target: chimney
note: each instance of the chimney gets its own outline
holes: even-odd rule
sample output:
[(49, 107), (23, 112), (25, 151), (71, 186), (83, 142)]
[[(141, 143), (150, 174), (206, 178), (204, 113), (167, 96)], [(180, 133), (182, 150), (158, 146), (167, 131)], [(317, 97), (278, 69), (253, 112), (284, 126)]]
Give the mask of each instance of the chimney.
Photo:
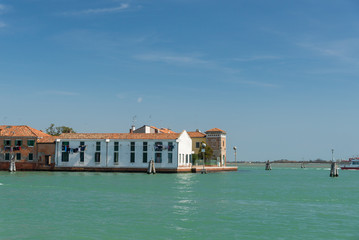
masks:
[(198, 129), (196, 129), (196, 132), (202, 132)]
[(132, 125), (130, 131), (130, 133), (134, 133), (135, 129), (136, 131), (135, 125)]

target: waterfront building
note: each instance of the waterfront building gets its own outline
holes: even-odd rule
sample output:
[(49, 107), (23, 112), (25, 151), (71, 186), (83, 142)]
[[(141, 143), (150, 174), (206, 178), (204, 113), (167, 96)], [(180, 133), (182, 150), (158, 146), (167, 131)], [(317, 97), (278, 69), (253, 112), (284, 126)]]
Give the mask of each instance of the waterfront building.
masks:
[(5, 170), (9, 170), (10, 161), (16, 161), (16, 168), (19, 170), (33, 170), (37, 168), (39, 155), (38, 142), (43, 138), (50, 137), (50, 135), (38, 130), (25, 125), (20, 126), (16, 126), (0, 125), (0, 169)]
[(226, 166), (226, 133), (225, 131), (218, 128), (213, 128), (211, 129), (206, 131), (206, 137), (207, 143), (213, 150), (213, 158), (219, 160), (222, 166)]
[(135, 129), (135, 126), (132, 126), (131, 130), (130, 128), (130, 133), (175, 133), (175, 132), (168, 128), (159, 128), (152, 126), (145, 125), (137, 129)]
[(208, 171), (235, 171), (236, 168), (226, 167), (226, 135), (225, 131), (215, 128), (202, 133), (198, 130), (194, 132), (183, 131), (178, 133), (166, 128), (158, 128), (146, 125), (136, 130), (133, 126), (130, 133), (65, 133), (58, 136), (52, 136), (28, 126), (0, 126), (0, 170), (9, 170), (11, 161), (16, 164), (16, 170), (42, 170), (75, 171), (128, 171), (145, 172), (149, 166), (149, 162), (153, 159), (157, 172), (197, 172), (202, 169), (192, 165), (192, 153), (198, 153), (201, 142), (206, 142), (213, 150), (213, 159), (217, 159), (217, 165), (209, 167)]
[(206, 134), (199, 131), (199, 129), (195, 129), (197, 130), (193, 132), (188, 132), (188, 133), (192, 140), (192, 150), (194, 154), (198, 154), (200, 149), (200, 147), (203, 142), (206, 143)]
[(105, 133), (101, 134), (95, 133), (67, 133), (57, 136), (55, 150), (55, 168), (58, 170), (84, 170), (137, 171), (146, 171), (150, 160), (154, 160), (155, 164), (156, 170), (160, 172), (169, 172), (190, 171), (191, 165), (192, 141), (187, 132), (185, 130), (180, 133)]

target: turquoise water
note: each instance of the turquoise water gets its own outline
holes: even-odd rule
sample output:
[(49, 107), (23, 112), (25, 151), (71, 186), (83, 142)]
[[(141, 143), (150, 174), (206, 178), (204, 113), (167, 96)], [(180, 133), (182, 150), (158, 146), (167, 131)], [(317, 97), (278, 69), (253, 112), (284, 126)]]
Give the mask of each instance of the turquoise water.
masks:
[(0, 239), (327, 239), (359, 239), (359, 211), (358, 207), (359, 193), (357, 186), (359, 175), (359, 171), (339, 171), (339, 178), (329, 178), (329, 169), (317, 168), (276, 168), (271, 171), (264, 171), (263, 167), (241, 167), (238, 172), (203, 174), (160, 174), (156, 175), (121, 173), (18, 172), (14, 173), (0, 172)]

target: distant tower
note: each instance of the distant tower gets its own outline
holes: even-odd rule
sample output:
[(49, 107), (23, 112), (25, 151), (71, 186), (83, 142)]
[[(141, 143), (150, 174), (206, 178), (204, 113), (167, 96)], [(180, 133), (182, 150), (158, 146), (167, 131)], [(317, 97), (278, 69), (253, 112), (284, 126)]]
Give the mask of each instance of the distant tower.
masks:
[(225, 166), (226, 164), (226, 132), (218, 128), (214, 128), (205, 132), (206, 134), (206, 139), (207, 143), (213, 150), (213, 157), (216, 159), (220, 159), (221, 165)]

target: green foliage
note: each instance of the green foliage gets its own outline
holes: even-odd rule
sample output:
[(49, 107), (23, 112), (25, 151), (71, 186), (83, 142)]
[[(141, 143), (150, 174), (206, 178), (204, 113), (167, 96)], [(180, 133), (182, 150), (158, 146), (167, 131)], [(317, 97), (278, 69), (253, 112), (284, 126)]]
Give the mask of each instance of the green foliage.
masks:
[(64, 126), (54, 127), (56, 126), (52, 123), (49, 128), (46, 129), (46, 133), (53, 136), (58, 136), (62, 134), (63, 133), (77, 133), (70, 127)]
[[(213, 150), (207, 143), (205, 149), (205, 155), (204, 153), (205, 159), (211, 159), (213, 155)], [(199, 159), (203, 159), (203, 154), (202, 150), (203, 148), (201, 143), (200, 146), (200, 147), (198, 155)], [(202, 143), (204, 143), (203, 141)]]
[(199, 159), (199, 158), (198, 154), (192, 154), (192, 160), (195, 161)]

